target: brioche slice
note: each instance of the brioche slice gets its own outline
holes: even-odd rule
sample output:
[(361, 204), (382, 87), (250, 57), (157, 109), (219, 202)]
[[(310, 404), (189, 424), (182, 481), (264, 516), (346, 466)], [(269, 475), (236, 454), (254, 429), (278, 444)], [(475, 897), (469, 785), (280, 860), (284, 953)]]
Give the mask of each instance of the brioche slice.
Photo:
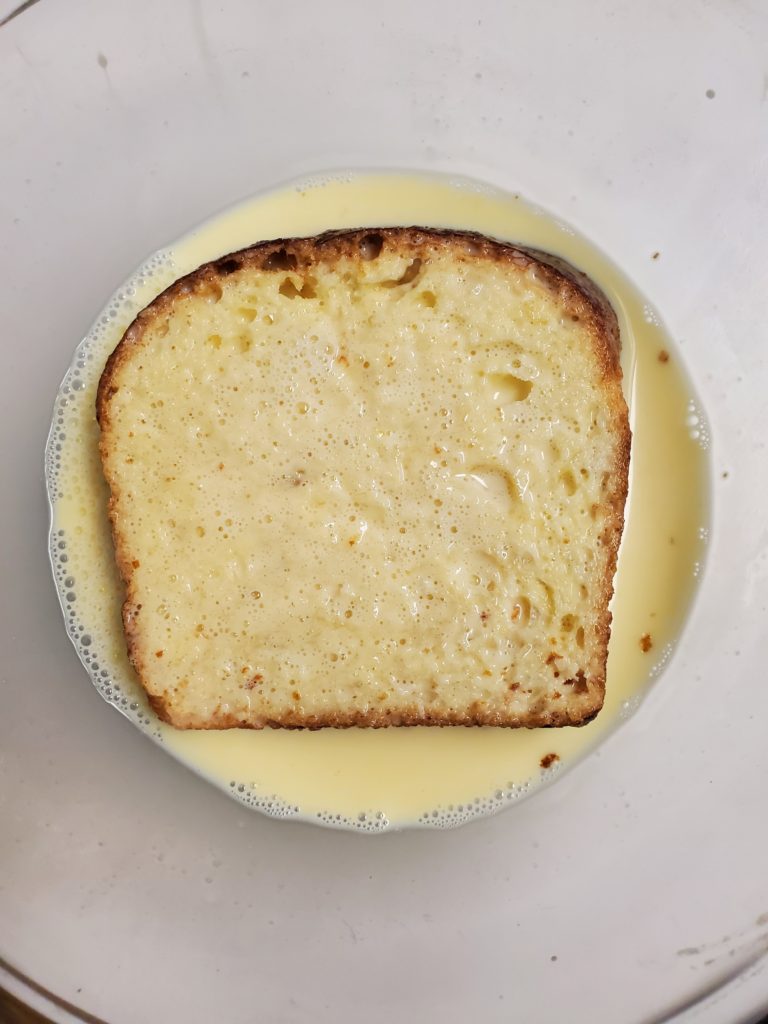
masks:
[(123, 618), (130, 658), (158, 716), (182, 729), (419, 725), (565, 726), (585, 723), (603, 706), (612, 588), (627, 491), (630, 433), (621, 383), (618, 322), (606, 299), (586, 277), (556, 258), (472, 234), (414, 228), (358, 230), (263, 243), (207, 264), (173, 285), (140, 313), (108, 360), (98, 389), (97, 410), (116, 557), (126, 588)]

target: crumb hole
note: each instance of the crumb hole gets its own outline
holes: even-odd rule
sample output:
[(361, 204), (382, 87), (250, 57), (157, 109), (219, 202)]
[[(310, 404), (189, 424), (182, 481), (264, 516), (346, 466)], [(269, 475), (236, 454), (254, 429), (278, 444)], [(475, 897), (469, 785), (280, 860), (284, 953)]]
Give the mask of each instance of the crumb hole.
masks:
[(525, 401), (531, 393), (534, 383), (511, 374), (495, 373), (487, 376), (493, 390), (495, 400), (503, 404)]
[(384, 242), (382, 235), (374, 233), (365, 236), (360, 240), (359, 247), (361, 257), (368, 262), (378, 258), (382, 250)]
[(279, 288), (279, 293), (285, 297), (290, 299), (299, 298), (306, 299), (316, 297), (313, 279), (307, 278), (302, 284), (301, 289), (297, 288), (293, 281), (289, 278), (285, 278)]
[(283, 247), (271, 253), (264, 261), (262, 265), (263, 269), (269, 271), (285, 271), (296, 270), (298, 263), (295, 255), (289, 252)]
[(381, 282), (381, 286), (387, 288), (392, 288), (411, 283), (417, 278), (420, 272), (422, 261), (420, 258), (415, 258), (406, 268), (399, 278), (383, 281)]

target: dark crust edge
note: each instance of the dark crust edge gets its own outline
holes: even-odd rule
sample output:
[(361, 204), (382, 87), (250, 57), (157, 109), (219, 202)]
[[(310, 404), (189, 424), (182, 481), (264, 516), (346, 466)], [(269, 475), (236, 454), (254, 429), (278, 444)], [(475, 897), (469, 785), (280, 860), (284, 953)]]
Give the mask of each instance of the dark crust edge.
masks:
[[(96, 391), (96, 416), (101, 432), (99, 447), (104, 474), (110, 489), (108, 509), (117, 566), (126, 590), (122, 616), (129, 658), (158, 718), (180, 729), (279, 728), (300, 729), (405, 726), (489, 726), (519, 728), (578, 726), (589, 723), (601, 710), (605, 694), (605, 674), (612, 617), (609, 607), (622, 533), (628, 486), (631, 439), (627, 407), (621, 387), (621, 341), (616, 314), (607, 297), (587, 275), (553, 254), (496, 240), (474, 232), (411, 226), (330, 231), (314, 237), (267, 240), (206, 263), (169, 286), (136, 316), (107, 360)], [(588, 677), (588, 688), (576, 705), (559, 709), (548, 706), (519, 716), (474, 705), (469, 709), (438, 714), (416, 707), (390, 711), (373, 709), (319, 716), (288, 709), (278, 718), (241, 719), (237, 714), (214, 711), (204, 724), (184, 724), (185, 714), (173, 713), (163, 695), (153, 694), (147, 688), (136, 623), (142, 605), (135, 603), (132, 565), (118, 527), (119, 488), (108, 467), (109, 402), (117, 390), (116, 375), (142, 341), (146, 330), (171, 311), (177, 299), (201, 293), (225, 277), (254, 269), (264, 272), (297, 272), (344, 257), (360, 259), (361, 248), (370, 238), (396, 244), (404, 255), (423, 256), (431, 248), (450, 246), (456, 256), (474, 262), (481, 259), (513, 264), (521, 271), (532, 270), (557, 298), (564, 311), (582, 322), (592, 338), (606, 388), (604, 397), (611, 412), (616, 435), (614, 464), (604, 502), (609, 511), (599, 543), (608, 550), (599, 606), (603, 610), (595, 625), (599, 670)], [(561, 682), (562, 687), (583, 687), (583, 679)], [(276, 266), (265, 266), (271, 257), (280, 257)], [(292, 266), (281, 262), (286, 253)]]
[(390, 711), (369, 710), (327, 715), (307, 715), (289, 708), (281, 717), (266, 716), (256, 719), (241, 719), (235, 714), (222, 714), (216, 711), (210, 716), (210, 724), (190, 726), (178, 723), (184, 719), (184, 715), (172, 716), (162, 695), (148, 695), (149, 702), (157, 716), (163, 721), (178, 728), (204, 730), (223, 730), (233, 728), (255, 729), (274, 728), (318, 730), (324, 728), (371, 728), (427, 726), (432, 727), (453, 727), (556, 728), (567, 726), (578, 727), (589, 723), (599, 713), (602, 703), (584, 701), (585, 707), (573, 708), (573, 713), (549, 711), (533, 721), (529, 721), (529, 716), (506, 715), (499, 711), (479, 709), (465, 712), (458, 710), (443, 715), (408, 707)]

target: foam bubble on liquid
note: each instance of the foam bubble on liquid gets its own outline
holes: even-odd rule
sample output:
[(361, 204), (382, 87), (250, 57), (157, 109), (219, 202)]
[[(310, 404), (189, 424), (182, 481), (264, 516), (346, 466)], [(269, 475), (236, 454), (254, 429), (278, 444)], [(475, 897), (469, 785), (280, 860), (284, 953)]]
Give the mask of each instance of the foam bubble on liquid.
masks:
[(637, 694), (632, 697), (622, 702), (620, 713), (620, 720), (625, 721), (632, 717), (638, 710), (642, 702), (642, 696)]
[(466, 802), (441, 806), (425, 812), (416, 821), (421, 827), (435, 829), (448, 829), (457, 827), (479, 817), (486, 817), (521, 799), (529, 793), (534, 785), (541, 784), (560, 770), (560, 764), (556, 763), (546, 769), (542, 769), (538, 783), (531, 780), (522, 783), (510, 781), (505, 788), (496, 790), (491, 796), (475, 798)]
[(671, 658), (674, 651), (675, 645), (671, 643), (667, 643), (662, 649), (657, 659), (651, 669), (648, 677), (652, 680), (658, 677)]
[(300, 194), (320, 189), (335, 184), (346, 184), (353, 180), (354, 174), (351, 172), (335, 171), (326, 173), (311, 175), (303, 178), (296, 182), (293, 187), (294, 191)]
[(686, 427), (692, 440), (696, 441), (702, 449), (707, 450), (710, 445), (710, 432), (706, 418), (702, 412), (694, 401), (689, 401), (686, 412)]
[(649, 304), (645, 304), (643, 307), (643, 317), (646, 323), (656, 327), (661, 327), (661, 321), (658, 312)]
[(575, 239), (577, 236), (576, 230), (571, 225), (564, 221), (547, 214), (544, 210), (533, 207), (533, 212), (538, 216), (546, 220), (556, 229), (558, 233)]
[[(236, 780), (230, 780), (228, 787), (229, 795), (248, 808), (259, 811), (269, 816), (280, 819), (288, 819), (300, 817), (306, 821), (306, 817), (298, 805), (287, 802), (275, 794), (267, 795), (259, 794), (256, 783), (246, 783)], [(386, 831), (390, 826), (390, 821), (382, 810), (364, 811), (352, 816), (321, 809), (310, 818), (332, 827), (371, 833)]]

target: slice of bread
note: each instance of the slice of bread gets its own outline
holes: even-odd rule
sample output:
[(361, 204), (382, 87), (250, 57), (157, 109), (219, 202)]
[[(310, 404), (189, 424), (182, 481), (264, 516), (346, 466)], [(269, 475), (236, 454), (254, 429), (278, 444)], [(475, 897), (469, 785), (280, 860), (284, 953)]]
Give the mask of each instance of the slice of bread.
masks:
[(363, 229), (260, 244), (210, 263), (175, 283), (137, 317), (106, 364), (97, 397), (102, 465), (111, 490), (110, 512), (116, 555), (126, 589), (123, 617), (130, 657), (158, 715), (179, 728), (435, 725), (553, 726), (584, 724), (603, 706), (612, 588), (627, 492), (630, 433), (622, 391), (617, 320), (605, 297), (584, 275), (552, 256), (466, 233), (415, 228)]

